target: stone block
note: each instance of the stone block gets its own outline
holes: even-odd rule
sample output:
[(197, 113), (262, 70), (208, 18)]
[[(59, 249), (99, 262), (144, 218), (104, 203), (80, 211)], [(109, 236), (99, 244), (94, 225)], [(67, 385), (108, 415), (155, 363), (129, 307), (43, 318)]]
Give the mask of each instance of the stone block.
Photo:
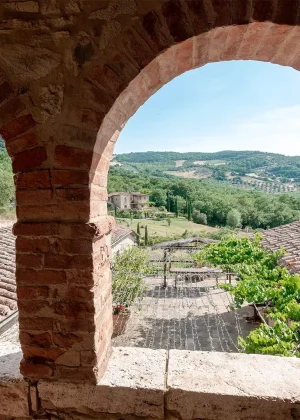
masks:
[(226, 420), (252, 419), (259, 420), (285, 420), (298, 418), (300, 414), (300, 360), (295, 358), (289, 358), (270, 356), (223, 353), (213, 352), (197, 352), (170, 350), (169, 357), (166, 402), (166, 408), (171, 415), (175, 413), (177, 418), (185, 419)]
[(112, 414), (119, 413), (126, 415), (146, 416), (154, 418), (164, 418), (165, 369), (166, 365), (166, 351), (137, 348), (124, 348), (120, 347), (114, 349), (105, 372), (97, 386), (79, 383), (52, 383), (45, 381), (39, 381), (38, 390), (41, 401), (42, 408), (48, 411), (52, 409), (57, 412), (63, 412), (72, 407), (72, 412), (84, 413), (88, 410), (98, 413), (108, 413)]

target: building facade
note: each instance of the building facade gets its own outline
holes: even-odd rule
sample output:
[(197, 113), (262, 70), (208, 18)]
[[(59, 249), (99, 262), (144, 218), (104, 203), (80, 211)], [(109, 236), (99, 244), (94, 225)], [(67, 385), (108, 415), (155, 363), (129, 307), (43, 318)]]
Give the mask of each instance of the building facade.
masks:
[(112, 202), (113, 207), (118, 209), (121, 210), (140, 210), (146, 207), (148, 202), (149, 202), (149, 196), (148, 194), (144, 194), (137, 192), (128, 193), (126, 192), (116, 192), (108, 195), (108, 200), (111, 204)]

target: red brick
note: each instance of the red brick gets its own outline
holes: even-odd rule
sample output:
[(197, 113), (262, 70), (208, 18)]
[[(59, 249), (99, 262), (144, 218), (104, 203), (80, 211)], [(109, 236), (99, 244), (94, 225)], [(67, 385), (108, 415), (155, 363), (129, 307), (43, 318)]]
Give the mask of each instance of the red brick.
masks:
[(34, 171), (22, 173), (19, 173), (15, 175), (15, 180), (16, 188), (19, 189), (25, 189), (46, 188), (50, 188), (51, 184), (49, 170), (37, 170), (39, 171)]
[(19, 172), (40, 167), (47, 159), (46, 150), (42, 147), (37, 147), (37, 148), (29, 150), (18, 154), (13, 157), (12, 162), (13, 171), (16, 172), (14, 173)]
[(72, 333), (53, 333), (53, 343), (59, 347), (68, 349), (72, 347), (75, 343), (81, 342), (83, 338), (82, 337)]
[(17, 289), (17, 295), (18, 299), (40, 300), (43, 299), (48, 298), (49, 294), (49, 288), (44, 286), (43, 287), (39, 287), (35, 286), (36, 287), (30, 287), (18, 286)]
[(100, 128), (101, 124), (102, 123), (105, 116), (105, 113), (101, 113), (90, 109), (83, 109), (82, 112), (82, 125), (86, 128), (98, 130)]
[(74, 382), (96, 382), (96, 381), (95, 375), (92, 368), (74, 367), (57, 366), (56, 369), (56, 374), (58, 379), (61, 379)]
[(25, 106), (18, 97), (17, 98), (13, 98), (11, 99), (2, 106), (1, 105), (0, 112), (0, 120), (1, 124), (5, 124), (10, 121), (17, 117), (25, 110)]
[(94, 223), (67, 223), (59, 225), (59, 236), (69, 238), (96, 238), (102, 236), (110, 231), (109, 218), (105, 217), (98, 222)]
[(16, 256), (16, 263), (18, 267), (39, 268), (41, 268), (43, 264), (43, 257), (42, 255), (32, 254), (25, 254), (17, 253)]
[(53, 367), (50, 366), (45, 364), (35, 363), (31, 363), (23, 359), (21, 362), (20, 370), (22, 375), (23, 374), (25, 378), (35, 378), (39, 379), (44, 378), (49, 378), (53, 377), (54, 372)]
[(76, 188), (60, 189), (56, 189), (55, 193), (58, 200), (59, 201), (89, 201), (90, 197), (90, 191), (88, 187), (84, 188)]
[(57, 234), (58, 232), (59, 225), (56, 223), (24, 223), (18, 222), (13, 226), (13, 231), (14, 235), (19, 236), (49, 236)]
[(10, 155), (14, 155), (25, 151), (35, 147), (38, 146), (38, 142), (37, 135), (34, 133), (28, 133), (22, 136), (11, 140), (7, 140), (6, 142), (6, 146), (7, 150)]
[(92, 175), (91, 180), (92, 184), (97, 185), (101, 187), (106, 187), (107, 185), (107, 173), (97, 172)]
[(90, 218), (90, 206), (86, 203), (80, 203), (64, 204), (53, 204), (37, 206), (32, 205), (22, 206), (18, 206), (16, 211), (17, 215), (19, 221), (26, 222), (40, 222), (44, 221), (55, 222), (59, 221), (60, 222), (64, 221), (67, 222), (77, 222), (82, 221), (87, 222)]
[(17, 118), (4, 125), (0, 130), (0, 135), (7, 141), (22, 134), (35, 126), (36, 124), (31, 114), (27, 114), (29, 115), (24, 115)]
[(96, 66), (90, 70), (89, 76), (105, 89), (109, 91), (112, 95), (116, 97), (122, 92), (126, 85), (122, 79), (115, 72), (105, 65), (106, 66)]
[(16, 272), (17, 285), (45, 285), (66, 284), (66, 274), (64, 271), (52, 270), (46, 270), (48, 269), (41, 270), (37, 270), (17, 268), (19, 269)]
[(51, 249), (56, 250), (54, 251), (58, 253), (73, 254), (91, 254), (92, 252), (92, 241), (90, 240), (81, 238), (81, 239), (75, 238), (77, 239), (56, 239), (51, 245)]
[(93, 332), (95, 331), (95, 327), (94, 320), (88, 319), (53, 319), (54, 329), (54, 331), (59, 332), (65, 333), (74, 332)]
[(44, 359), (45, 362), (50, 361), (54, 361), (65, 352), (63, 349), (55, 348), (48, 348), (50, 349), (38, 347), (25, 345), (22, 345), (22, 348), (24, 356), (28, 361), (32, 360), (36, 360), (38, 358), (39, 361), (43, 361), (40, 359)]
[(85, 269), (93, 267), (93, 259), (91, 255), (72, 255), (74, 256), (64, 255), (46, 254), (44, 263), (45, 267), (49, 268), (53, 268), (60, 269), (58, 268), (74, 269), (72, 268), (79, 269)]
[(93, 297), (93, 293), (91, 289), (86, 287), (70, 287), (68, 291), (68, 297), (73, 301), (77, 301), (81, 302), (92, 301)]
[(16, 240), (16, 248), (18, 252), (39, 253), (44, 253), (48, 252), (50, 248), (49, 241), (47, 238), (30, 238), (18, 237)]
[(39, 189), (37, 190), (17, 190), (16, 193), (16, 202), (18, 206), (34, 204), (38, 204), (39, 205), (43, 203), (47, 203), (47, 204), (51, 202), (53, 197), (53, 191), (50, 189)]
[(72, 270), (68, 272), (66, 272), (67, 276), (67, 280), (68, 284), (73, 284), (89, 286), (93, 286), (94, 284), (93, 270), (91, 267), (90, 269), (82, 270)]
[(1, 84), (0, 89), (0, 104), (1, 104), (5, 101), (10, 98), (14, 91), (13, 90), (11, 86), (8, 82), (5, 81)]
[(84, 366), (95, 366), (96, 362), (96, 355), (94, 351), (81, 351), (80, 356), (81, 354), (81, 365)]
[(19, 316), (19, 326), (20, 330), (35, 331), (52, 331), (53, 328), (53, 324), (55, 320), (52, 318), (47, 318), (43, 317), (37, 318), (39, 317), (32, 318), (23, 316)]
[(91, 165), (93, 156), (93, 152), (92, 151), (76, 148), (60, 145), (55, 148), (55, 161), (62, 166), (68, 167), (72, 167), (89, 169)]
[(94, 314), (94, 307), (92, 303), (90, 302), (84, 303), (74, 302), (72, 303), (56, 303), (55, 308), (55, 312), (56, 314), (65, 316), (66, 318), (83, 319), (89, 318), (93, 318)]
[(80, 186), (89, 184), (89, 173), (86, 171), (66, 170), (62, 170), (54, 169), (52, 172), (52, 181), (54, 186), (59, 187)]
[(45, 312), (47, 312), (46, 316), (50, 316), (53, 312), (51, 305), (44, 301), (21, 300), (20, 300), (18, 302), (18, 307), (20, 316), (34, 316), (36, 317), (40, 315), (45, 317)]
[(35, 346), (44, 348), (48, 348), (52, 346), (52, 340), (51, 336), (48, 332), (38, 333), (29, 333), (25, 331), (20, 331), (20, 340), (21, 344), (32, 346)]

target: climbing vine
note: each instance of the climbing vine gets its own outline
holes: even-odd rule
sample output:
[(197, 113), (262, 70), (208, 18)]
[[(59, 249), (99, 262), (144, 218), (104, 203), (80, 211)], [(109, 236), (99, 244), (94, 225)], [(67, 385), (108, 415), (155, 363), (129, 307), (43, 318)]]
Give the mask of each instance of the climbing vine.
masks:
[(244, 353), (258, 353), (263, 354), (300, 357), (300, 275), (290, 275), (287, 269), (278, 265), (280, 257), (284, 255), (284, 249), (271, 253), (263, 249), (260, 244), (262, 239), (260, 235), (255, 235), (253, 239), (230, 236), (215, 244), (209, 244), (193, 256), (199, 265), (217, 266), (229, 271), (237, 273), (239, 280), (236, 285), (226, 284), (220, 286), (232, 294), (234, 298), (233, 309), (239, 308), (245, 303), (260, 305), (264, 307), (263, 311), (265, 319), (270, 320), (270, 325), (264, 322), (244, 339), (239, 337), (239, 346)]

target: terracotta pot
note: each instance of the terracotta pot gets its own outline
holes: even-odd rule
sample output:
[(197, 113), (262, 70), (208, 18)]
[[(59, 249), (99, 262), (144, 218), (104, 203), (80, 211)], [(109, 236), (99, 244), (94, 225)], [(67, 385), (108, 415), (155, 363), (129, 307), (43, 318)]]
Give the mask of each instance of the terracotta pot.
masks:
[(115, 337), (121, 335), (125, 333), (127, 323), (130, 316), (130, 312), (121, 312), (117, 314), (113, 314), (113, 337)]

